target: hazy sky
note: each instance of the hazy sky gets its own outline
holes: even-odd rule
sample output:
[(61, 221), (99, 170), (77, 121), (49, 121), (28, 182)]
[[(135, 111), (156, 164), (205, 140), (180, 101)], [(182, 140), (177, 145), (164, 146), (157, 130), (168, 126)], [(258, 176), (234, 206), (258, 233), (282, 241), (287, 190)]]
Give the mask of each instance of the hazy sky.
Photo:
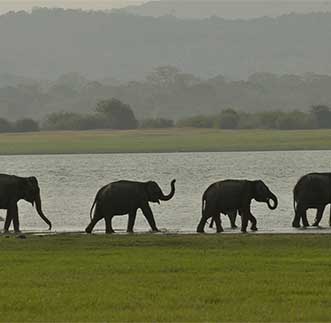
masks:
[[(292, 12), (303, 13), (315, 11), (331, 11), (331, 0), (280, 0), (169, 0), (158, 0), (164, 3), (175, 5), (176, 2), (195, 4), (199, 3), (199, 7), (204, 4), (207, 14), (212, 11), (212, 7), (216, 7), (221, 8), (224, 13), (224, 17), (228, 18), (262, 16), (274, 16)], [(0, 0), (0, 13), (4, 13), (8, 11), (30, 10), (34, 7), (51, 7), (74, 8), (91, 9), (98, 10), (124, 7), (130, 5), (138, 5), (149, 1), (145, 0), (45, 0)]]
[(102, 9), (108, 9), (124, 7), (130, 5), (140, 4), (146, 1), (141, 0), (45, 0), (0, 0), (0, 12), (2, 13), (10, 11), (29, 10), (34, 7), (51, 7), (72, 8), (93, 9), (97, 10)]

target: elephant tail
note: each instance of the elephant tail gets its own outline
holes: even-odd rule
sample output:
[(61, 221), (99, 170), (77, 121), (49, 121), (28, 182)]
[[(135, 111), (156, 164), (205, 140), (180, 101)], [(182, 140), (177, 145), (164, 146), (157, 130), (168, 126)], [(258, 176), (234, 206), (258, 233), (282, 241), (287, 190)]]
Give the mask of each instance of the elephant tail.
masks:
[(95, 204), (96, 206), (97, 200), (97, 196), (96, 196), (94, 201), (90, 210), (90, 218), (92, 221), (92, 215)]
[(202, 210), (201, 208), (202, 215), (203, 217), (204, 213), (206, 204), (206, 201), (203, 195), (202, 200)]

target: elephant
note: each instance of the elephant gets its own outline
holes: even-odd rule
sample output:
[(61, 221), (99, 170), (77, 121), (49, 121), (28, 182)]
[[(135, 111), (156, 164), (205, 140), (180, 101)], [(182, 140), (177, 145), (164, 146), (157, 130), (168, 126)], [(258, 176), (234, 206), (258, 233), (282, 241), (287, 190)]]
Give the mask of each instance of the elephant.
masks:
[(37, 212), (42, 219), (47, 223), (49, 227), (48, 229), (51, 230), (52, 226), (51, 222), (47, 218), (44, 214), (42, 210), (41, 200), (40, 193), (40, 189), (36, 177), (19, 177), (14, 175), (0, 174), (0, 209), (6, 209), (7, 211), (4, 227), (4, 231), (8, 232), (11, 222), (13, 221), (14, 230), (16, 233), (20, 233), (18, 213), (18, 208), (17, 204), (19, 200), (23, 199), (29, 202), (34, 206), (35, 205)]
[[(121, 180), (122, 181), (113, 182), (102, 187), (97, 193), (90, 212), (91, 223), (85, 229), (86, 233), (91, 233), (95, 225), (100, 219), (104, 218), (105, 220), (106, 233), (114, 233), (112, 226), (112, 218), (116, 215), (129, 215), (127, 228), (127, 232), (132, 233), (136, 217), (136, 213), (138, 209), (141, 209), (153, 232), (158, 232), (158, 231), (152, 211), (149, 205), (149, 201), (160, 204), (160, 201), (168, 201), (175, 195), (175, 184), (176, 180), (171, 180), (171, 191), (168, 195), (164, 195), (161, 189), (157, 183), (153, 181), (144, 182)], [(92, 216), (93, 209), (95, 206), (93, 217)]]
[[(301, 177), (296, 184), (293, 190), (293, 203), (295, 215), (291, 225), (296, 228), (300, 227), (300, 218), (304, 227), (310, 226), (309, 225), (306, 212), (308, 208), (316, 208), (317, 210), (316, 217), (313, 226), (319, 226), (325, 208), (327, 204), (331, 203), (331, 173), (310, 173)], [(331, 227), (331, 212), (330, 210), (329, 225)]]
[[(259, 202), (265, 202), (272, 211), (278, 207), (278, 199), (270, 190), (262, 180), (256, 180), (252, 181), (248, 180), (240, 180), (230, 179), (228, 180), (219, 181), (210, 185), (203, 194), (202, 201), (202, 216), (197, 228), (197, 232), (202, 233), (204, 232), (204, 228), (208, 218), (212, 218), (215, 221), (217, 232), (222, 232), (223, 230), (219, 214), (221, 213), (228, 214), (231, 212), (235, 212), (238, 210), (241, 216), (241, 232), (246, 233), (249, 220), (252, 223), (251, 230), (256, 231), (257, 229), (256, 225), (257, 223), (256, 219), (252, 214), (250, 208), (252, 198)], [(269, 202), (273, 200), (273, 205)]]
[[(229, 218), (231, 224), (231, 228), (234, 229), (238, 228), (237, 227), (237, 225), (235, 223), (238, 211), (236, 209), (235, 211), (231, 211), (226, 214)], [(214, 222), (215, 222), (213, 218), (212, 218), (210, 223), (209, 228), (213, 228)]]

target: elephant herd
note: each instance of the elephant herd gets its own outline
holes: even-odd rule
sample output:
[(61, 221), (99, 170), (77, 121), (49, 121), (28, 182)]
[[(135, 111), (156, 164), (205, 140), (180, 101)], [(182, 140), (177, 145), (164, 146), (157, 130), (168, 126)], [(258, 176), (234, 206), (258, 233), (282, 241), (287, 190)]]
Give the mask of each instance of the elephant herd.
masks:
[[(211, 219), (210, 227), (215, 223), (217, 232), (222, 232), (221, 213), (229, 216), (232, 228), (236, 228), (235, 221), (238, 213), (241, 218), (241, 231), (246, 233), (249, 222), (251, 231), (257, 231), (257, 221), (251, 211), (251, 203), (253, 199), (259, 202), (264, 202), (272, 211), (278, 207), (278, 200), (276, 196), (262, 180), (235, 180), (231, 179), (216, 182), (210, 185), (202, 195), (202, 211), (201, 218), (197, 227), (197, 232), (203, 233), (207, 220)], [(159, 231), (156, 225), (153, 213), (148, 202), (160, 203), (160, 201), (169, 201), (175, 194), (175, 180), (171, 180), (171, 192), (166, 196), (155, 181), (142, 182), (122, 180), (103, 186), (96, 194), (90, 213), (91, 221), (85, 229), (86, 233), (91, 233), (94, 227), (101, 219), (105, 220), (105, 233), (113, 233), (112, 220), (114, 216), (128, 214), (127, 232), (133, 232), (137, 210), (141, 209), (153, 232)], [(321, 220), (326, 205), (331, 203), (331, 173), (309, 173), (299, 179), (293, 190), (293, 199), (295, 215), (292, 223), (292, 227), (300, 227), (300, 221), (304, 227), (309, 226), (306, 211), (310, 208), (317, 208), (317, 213), (313, 226), (318, 226)], [(12, 221), (15, 232), (20, 232), (17, 202), (22, 199), (27, 201), (36, 207), (37, 212), (51, 230), (52, 225), (43, 212), (39, 186), (36, 177), (20, 177), (12, 175), (0, 174), (0, 209), (7, 210), (4, 227), (4, 231), (8, 232)], [(331, 226), (331, 211), (330, 213), (329, 225)]]

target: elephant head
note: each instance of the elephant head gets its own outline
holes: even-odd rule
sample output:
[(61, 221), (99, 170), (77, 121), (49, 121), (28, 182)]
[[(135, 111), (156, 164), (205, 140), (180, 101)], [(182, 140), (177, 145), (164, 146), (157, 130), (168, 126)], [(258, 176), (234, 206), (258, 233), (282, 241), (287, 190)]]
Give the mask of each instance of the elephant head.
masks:
[[(259, 180), (253, 182), (254, 188), (253, 197), (256, 201), (261, 202), (266, 202), (269, 208), (269, 209), (273, 210), (277, 208), (278, 204), (278, 200), (276, 196), (272, 193), (265, 183), (261, 180)], [(270, 200), (273, 201), (273, 206), (270, 201)]]
[(171, 181), (171, 191), (168, 195), (164, 195), (164, 194), (159, 186), (156, 182), (152, 181), (147, 182), (146, 188), (148, 197), (148, 200), (151, 202), (159, 203), (160, 205), (160, 201), (167, 201), (171, 199), (174, 196), (175, 192), (175, 184), (176, 180), (175, 179)]
[(50, 231), (52, 226), (52, 224), (51, 223), (44, 214), (42, 210), (41, 200), (40, 195), (40, 189), (36, 177), (29, 177), (23, 179), (23, 194), (22, 198), (27, 201), (31, 203), (33, 207), (35, 205), (37, 211), (40, 217), (48, 224), (49, 228)]

